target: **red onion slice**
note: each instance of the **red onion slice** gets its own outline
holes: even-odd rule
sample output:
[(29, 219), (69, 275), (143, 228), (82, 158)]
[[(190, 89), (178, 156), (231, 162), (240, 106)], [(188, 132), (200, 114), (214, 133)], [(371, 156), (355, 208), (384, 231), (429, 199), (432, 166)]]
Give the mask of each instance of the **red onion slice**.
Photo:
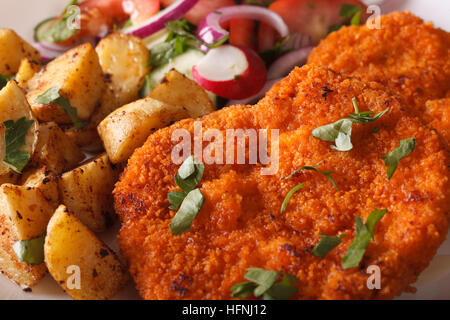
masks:
[(289, 35), (289, 28), (280, 16), (276, 13), (266, 8), (252, 5), (238, 5), (234, 6), (230, 6), (221, 8), (214, 11), (207, 15), (203, 21), (200, 24), (197, 31), (197, 35), (205, 44), (212, 45), (227, 37), (229, 33), (221, 27), (221, 23), (225, 22), (232, 19), (242, 18), (262, 21), (274, 27), (283, 38)]
[(144, 38), (164, 28), (167, 22), (180, 19), (200, 0), (180, 0), (175, 2), (154, 16), (145, 21), (142, 25), (128, 28), (122, 31), (125, 33)]
[(267, 74), (267, 79), (273, 79), (285, 76), (287, 74), (296, 66), (300, 66), (305, 63), (313, 47), (305, 47), (288, 53), (282, 56), (275, 61), (270, 67)]

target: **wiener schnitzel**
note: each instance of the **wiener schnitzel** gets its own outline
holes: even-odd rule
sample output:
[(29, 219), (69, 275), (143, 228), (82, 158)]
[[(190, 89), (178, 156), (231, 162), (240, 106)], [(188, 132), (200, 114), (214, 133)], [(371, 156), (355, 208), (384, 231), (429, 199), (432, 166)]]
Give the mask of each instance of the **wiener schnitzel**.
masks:
[[(171, 152), (178, 141), (172, 141), (172, 133), (178, 129), (186, 129), (193, 137), (194, 119), (187, 119), (153, 133), (142, 147), (135, 152), (114, 191), (116, 210), (121, 218), (120, 247), (140, 294), (144, 299), (230, 299), (230, 287), (242, 280), (247, 268), (254, 267), (286, 272), (298, 278), (296, 299), (379, 299), (392, 298), (408, 289), (432, 258), (445, 238), (448, 226), (446, 214), (449, 210), (449, 181), (446, 154), (435, 131), (429, 129), (403, 107), (403, 101), (394, 96), (381, 84), (343, 76), (325, 68), (306, 65), (291, 72), (289, 76), (274, 86), (260, 102), (253, 106), (231, 106), (199, 119), (204, 129), (215, 128), (224, 133), (227, 128), (279, 129), (279, 171), (273, 175), (260, 175), (261, 164), (205, 165), (204, 175), (198, 186), (206, 199), (190, 230), (178, 236), (172, 235), (169, 225), (176, 212), (169, 209), (168, 193), (177, 189), (173, 178), (179, 166), (171, 161)], [(353, 111), (352, 98), (357, 99), (360, 110), (378, 112), (390, 108), (389, 112), (373, 123), (353, 125), (352, 139), (353, 149), (347, 153), (330, 149), (330, 143), (314, 138), (311, 132), (316, 128), (343, 118)], [(355, 217), (361, 216), (364, 221), (375, 208), (389, 210), (376, 227), (374, 240), (370, 243), (358, 268), (343, 269), (341, 262), (355, 235)], [(388, 181), (382, 156), (397, 148), (400, 139), (415, 138), (417, 145), (411, 154), (402, 159), (392, 178)], [(329, 235), (346, 234), (341, 244), (321, 259), (310, 253), (319, 240), (319, 232)], [(313, 171), (302, 171), (287, 180), (281, 180), (300, 166), (320, 163), (317, 167), (323, 171), (330, 170), (339, 190), (335, 189), (326, 177)], [(369, 290), (366, 284), (369, 275), (365, 271), (372, 264), (381, 268), (381, 290)], [(293, 195), (284, 212), (279, 212), (285, 195), (300, 182), (305, 187)]]
[(445, 120), (438, 124), (443, 114), (434, 108), (436, 104), (425, 104), (429, 100), (439, 99), (450, 96), (450, 33), (433, 27), (432, 23), (424, 23), (422, 19), (408, 12), (396, 12), (381, 17), (380, 25), (382, 29), (371, 29), (367, 26), (357, 26), (343, 27), (338, 31), (332, 33), (315, 48), (308, 59), (308, 63), (325, 66), (337, 72), (348, 75), (355, 76), (367, 81), (376, 81), (385, 85), (406, 99), (415, 114), (421, 117), (426, 113), (433, 113), (433, 117), (423, 116), (424, 120), (428, 123), (432, 121), (435, 128), (441, 130), (444, 141), (449, 141), (450, 122)]

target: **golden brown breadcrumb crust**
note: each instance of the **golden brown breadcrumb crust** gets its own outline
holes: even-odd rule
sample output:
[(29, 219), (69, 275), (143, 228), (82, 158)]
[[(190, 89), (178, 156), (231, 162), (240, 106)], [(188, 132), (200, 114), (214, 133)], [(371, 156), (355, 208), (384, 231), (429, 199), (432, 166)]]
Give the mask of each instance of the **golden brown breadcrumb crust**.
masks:
[[(255, 106), (232, 106), (201, 118), (203, 128), (216, 128), (223, 131), (228, 128), (280, 129), (280, 168), (276, 175), (261, 176), (260, 165), (206, 165), (203, 178), (199, 185), (206, 200), (190, 231), (178, 236), (172, 236), (169, 224), (175, 212), (168, 209), (167, 193), (176, 189), (173, 177), (179, 167), (171, 162), (172, 148), (178, 143), (170, 141), (173, 131), (182, 127), (193, 134), (193, 119), (184, 120), (151, 135), (143, 147), (135, 152), (115, 189), (115, 207), (121, 218), (120, 246), (141, 296), (146, 299), (230, 299), (230, 286), (242, 280), (248, 266), (288, 272), (299, 277), (297, 299), (391, 299), (406, 289), (427, 265), (446, 236), (448, 225), (446, 214), (449, 210), (449, 180), (445, 153), (435, 132), (410, 115), (399, 100), (388, 93), (381, 84), (344, 77), (326, 69), (308, 66), (296, 69), (285, 79), (279, 83)], [(313, 138), (311, 133), (314, 128), (338, 120), (353, 111), (352, 97), (357, 99), (361, 110), (381, 111), (390, 106), (390, 113), (370, 125), (355, 124), (352, 136), (354, 147), (348, 154), (330, 149), (330, 143)], [(354, 238), (355, 216), (361, 216), (364, 221), (374, 208), (390, 210), (376, 227), (375, 240), (371, 242), (359, 267), (343, 271), (340, 261)], [(399, 140), (413, 137), (419, 142), (414, 151), (402, 160), (391, 180), (387, 179), (383, 156), (397, 147)], [(318, 241), (318, 232), (330, 235), (346, 233), (343, 243), (321, 260), (310, 252)], [(336, 190), (324, 176), (312, 171), (303, 171), (289, 180), (280, 180), (300, 166), (314, 164), (323, 161), (318, 167), (323, 171), (330, 170), (340, 190)], [(381, 268), (381, 290), (368, 290), (366, 268), (374, 264)], [(281, 204), (288, 191), (300, 182), (306, 186), (293, 196), (285, 212), (280, 214)], [(324, 97), (325, 88), (333, 90)], [(376, 125), (379, 132), (371, 132)]]
[(396, 12), (381, 17), (380, 29), (371, 29), (366, 26), (355, 26), (343, 27), (338, 31), (332, 33), (313, 50), (309, 58), (308, 63), (325, 66), (340, 73), (359, 77), (364, 80), (380, 82), (405, 98), (419, 115), (424, 111), (426, 101), (436, 99), (443, 98), (450, 89), (450, 33), (434, 28), (432, 23), (424, 23), (423, 20), (407, 11), (408, 12)]
[(426, 123), (428, 123), (431, 128), (437, 130), (447, 150), (450, 150), (450, 98), (443, 98), (445, 99), (427, 101), (425, 105), (426, 106), (425, 111), (422, 116)]

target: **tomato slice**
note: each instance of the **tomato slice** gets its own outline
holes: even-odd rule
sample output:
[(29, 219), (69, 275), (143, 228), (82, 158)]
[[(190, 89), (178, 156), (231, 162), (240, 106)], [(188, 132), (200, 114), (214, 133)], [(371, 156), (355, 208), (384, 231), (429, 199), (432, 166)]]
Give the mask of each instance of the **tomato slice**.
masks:
[(255, 26), (255, 22), (251, 20), (247, 19), (234, 19), (230, 20), (229, 27), (230, 38), (229, 40), (230, 44), (238, 46), (242, 46), (254, 49), (256, 49), (255, 36), (254, 32)]
[(123, 0), (122, 6), (125, 12), (130, 15), (130, 18), (134, 25), (138, 25), (141, 24), (154, 15), (159, 11), (160, 7), (159, 0)]
[[(222, 7), (235, 5), (234, 0), (201, 0), (184, 16), (188, 21), (196, 25), (198, 25), (208, 14), (217, 9)], [(165, 7), (169, 6), (171, 4), (177, 0), (161, 0), (161, 4)]]
[[(288, 26), (291, 32), (296, 32), (310, 36), (314, 45), (327, 35), (330, 26), (341, 23), (343, 18), (338, 14), (342, 4), (360, 5), (364, 8), (366, 7), (360, 0), (317, 0), (313, 1), (309, 0), (276, 0), (269, 8), (281, 16)], [(269, 26), (265, 24), (261, 24), (258, 34), (259, 48), (260, 51), (273, 47), (277, 36), (276, 32)]]

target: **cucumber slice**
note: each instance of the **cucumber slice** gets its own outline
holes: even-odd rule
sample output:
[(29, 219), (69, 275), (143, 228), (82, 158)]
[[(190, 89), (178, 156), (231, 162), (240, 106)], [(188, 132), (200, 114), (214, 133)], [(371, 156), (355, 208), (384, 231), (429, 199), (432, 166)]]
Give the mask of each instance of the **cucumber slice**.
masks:
[[(192, 80), (192, 67), (198, 63), (204, 56), (205, 54), (199, 50), (195, 49), (189, 49), (184, 53), (174, 58), (168, 63), (164, 65), (153, 70), (150, 74), (146, 82), (149, 88), (154, 88), (165, 76), (171, 69), (175, 69), (179, 72), (183, 74), (187, 77)], [(208, 91), (206, 91), (213, 103), (216, 104), (217, 99), (216, 95)]]
[(34, 29), (34, 41), (39, 42), (43, 41), (43, 34), (49, 29), (56, 18), (57, 17), (51, 17), (53, 18), (49, 18), (39, 23)]
[(143, 39), (143, 41), (146, 47), (150, 50), (156, 45), (160, 43), (164, 42), (169, 34), (169, 31), (165, 28)]

